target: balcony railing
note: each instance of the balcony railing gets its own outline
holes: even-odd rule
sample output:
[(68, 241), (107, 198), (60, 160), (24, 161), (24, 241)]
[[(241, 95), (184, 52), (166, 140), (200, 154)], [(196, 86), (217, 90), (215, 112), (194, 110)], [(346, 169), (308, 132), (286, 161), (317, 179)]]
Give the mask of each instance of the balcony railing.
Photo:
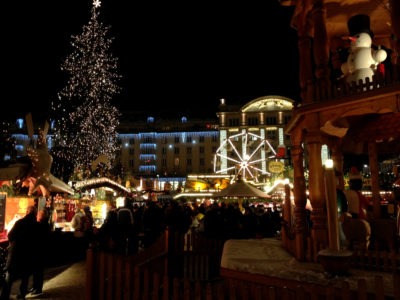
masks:
[(349, 97), (354, 97), (355, 95), (362, 96), (363, 93), (376, 93), (379, 89), (379, 94), (383, 95), (389, 92), (400, 90), (400, 66), (392, 64), (385, 72), (385, 76), (374, 75), (371, 81), (368, 77), (363, 80), (356, 82), (347, 83), (344, 78), (338, 80), (330, 81), (320, 80), (315, 82), (310, 80), (307, 84), (307, 92), (306, 99), (312, 99), (311, 103), (321, 102)]

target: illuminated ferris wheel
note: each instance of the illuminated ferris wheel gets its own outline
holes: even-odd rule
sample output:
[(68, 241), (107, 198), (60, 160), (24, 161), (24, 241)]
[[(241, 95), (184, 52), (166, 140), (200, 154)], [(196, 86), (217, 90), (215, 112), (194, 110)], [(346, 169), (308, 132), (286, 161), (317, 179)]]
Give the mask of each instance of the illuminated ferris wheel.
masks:
[(261, 136), (244, 131), (238, 134), (233, 135), (225, 139), (217, 150), (214, 156), (214, 172), (217, 174), (228, 174), (241, 175), (243, 179), (250, 180), (257, 182), (260, 175), (267, 175), (271, 174), (267, 170), (269, 160), (276, 158), (276, 152), (269, 142)]

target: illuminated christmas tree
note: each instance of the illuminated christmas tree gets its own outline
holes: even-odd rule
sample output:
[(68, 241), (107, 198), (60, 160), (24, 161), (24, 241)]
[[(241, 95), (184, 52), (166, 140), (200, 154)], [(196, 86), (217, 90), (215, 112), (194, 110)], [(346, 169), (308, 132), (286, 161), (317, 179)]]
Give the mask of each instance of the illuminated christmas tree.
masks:
[(81, 35), (72, 36), (72, 53), (68, 55), (61, 67), (68, 75), (67, 83), (58, 95), (58, 100), (54, 101), (51, 108), (55, 122), (53, 133), (53, 141), (52, 154), (54, 158), (53, 173), (66, 180), (72, 172), (80, 171), (84, 178), (92, 176), (93, 171), (101, 165), (103, 171), (112, 165), (118, 149), (116, 128), (119, 124), (119, 110), (111, 104), (112, 97), (120, 92), (119, 81), (121, 77), (118, 72), (118, 59), (113, 56), (110, 49), (114, 38), (108, 36), (110, 28), (99, 21), (100, 0), (94, 0), (89, 23), (83, 26)]

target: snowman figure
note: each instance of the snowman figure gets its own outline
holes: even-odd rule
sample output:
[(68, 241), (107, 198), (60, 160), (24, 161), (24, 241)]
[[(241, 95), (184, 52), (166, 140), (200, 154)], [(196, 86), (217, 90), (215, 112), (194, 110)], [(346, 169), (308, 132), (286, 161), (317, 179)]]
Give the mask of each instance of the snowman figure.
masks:
[(349, 19), (348, 26), (350, 33), (349, 39), (351, 43), (350, 52), (346, 62), (342, 64), (341, 69), (346, 79), (347, 83), (355, 82), (358, 83), (360, 79), (365, 83), (367, 77), (372, 83), (372, 77), (375, 73), (378, 65), (386, 59), (387, 55), (386, 51), (382, 49), (375, 50), (371, 48), (372, 40), (373, 35), (369, 28), (369, 16), (365, 15), (356, 15)]

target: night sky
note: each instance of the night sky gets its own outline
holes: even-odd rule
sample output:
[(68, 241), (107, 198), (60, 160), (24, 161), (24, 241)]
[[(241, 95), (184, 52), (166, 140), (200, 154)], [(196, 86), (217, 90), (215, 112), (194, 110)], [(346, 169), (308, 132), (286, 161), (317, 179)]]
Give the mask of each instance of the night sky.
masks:
[[(214, 116), (221, 97), (225, 98), (228, 104), (244, 104), (258, 97), (269, 95), (279, 95), (295, 98), (298, 94), (298, 72), (296, 32), (289, 26), (293, 8), (280, 6), (277, 0), (265, 1), (259, 3), (231, 2), (225, 4), (197, 2), (172, 3), (168, 2), (112, 0), (103, 0), (100, 20), (111, 27), (110, 33), (114, 38), (113, 53), (119, 60), (119, 70), (122, 76), (122, 93), (113, 100), (113, 104), (121, 110), (151, 111), (158, 103), (162, 103), (162, 110), (183, 112), (193, 115), (203, 115)], [(3, 98), (13, 110), (20, 112), (46, 112), (51, 102), (65, 83), (65, 77), (59, 67), (71, 50), (71, 35), (81, 34), (82, 26), (89, 22), (91, 0), (58, 0), (30, 1), (22, 0), (2, 3), (2, 42), (4, 54), (2, 58)]]

